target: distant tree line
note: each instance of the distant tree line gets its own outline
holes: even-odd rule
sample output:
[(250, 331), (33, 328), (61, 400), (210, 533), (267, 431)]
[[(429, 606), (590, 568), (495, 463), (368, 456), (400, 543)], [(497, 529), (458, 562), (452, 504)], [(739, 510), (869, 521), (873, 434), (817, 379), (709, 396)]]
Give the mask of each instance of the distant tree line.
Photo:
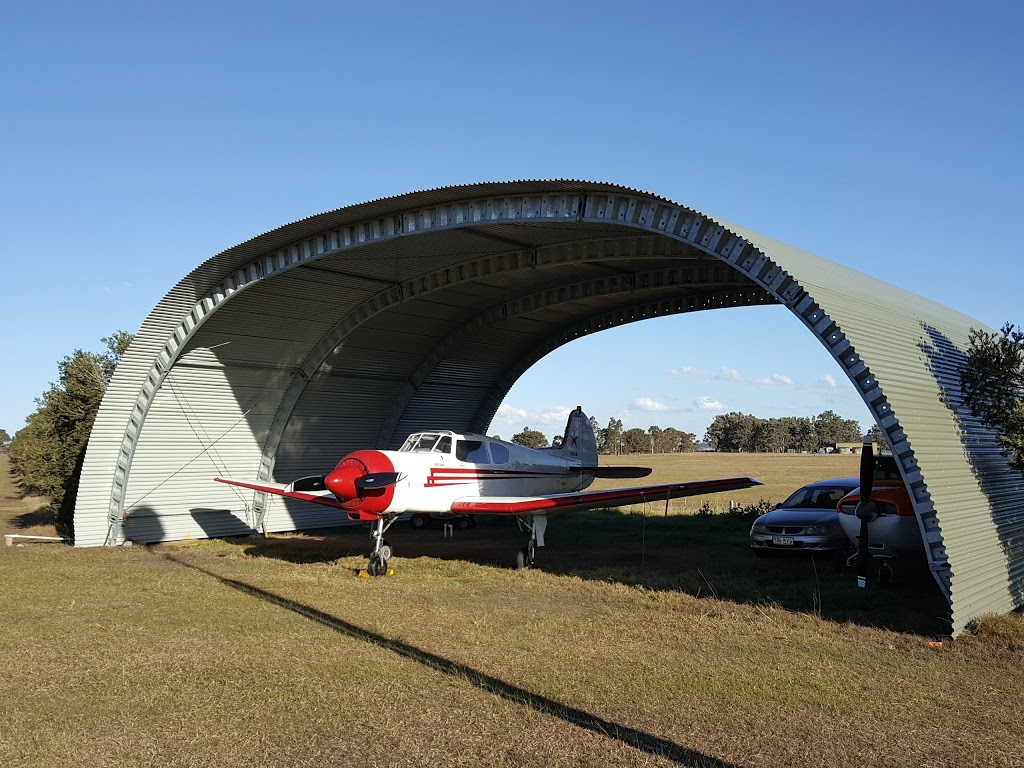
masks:
[[(594, 432), (599, 454), (639, 454), (689, 452), (696, 450), (695, 435), (670, 427), (651, 426), (646, 430), (639, 428), (623, 429), (622, 419), (610, 418), (607, 427), (602, 428), (595, 417), (590, 417), (590, 425)], [(522, 431), (513, 435), (512, 442), (532, 448), (559, 447), (562, 440), (562, 435), (555, 436), (549, 444), (548, 438), (543, 433), (525, 426)]]
[(857, 421), (843, 418), (830, 410), (813, 417), (789, 417), (762, 419), (752, 415), (735, 412), (716, 416), (707, 430), (705, 439), (715, 451), (772, 452), (777, 453), (790, 451), (811, 452), (834, 446), (838, 443), (860, 442), (862, 438), (861, 427)]
[(59, 509), (58, 519), (62, 534), (72, 536), (73, 507), (88, 439), (104, 393), (118, 363), (133, 338), (132, 334), (119, 331), (102, 341), (106, 346), (106, 352), (94, 353), (78, 349), (58, 363), (58, 380), (36, 400), (37, 408), (26, 420), (26, 425), (15, 434), (9, 449), (11, 467), (25, 492), (48, 496)]

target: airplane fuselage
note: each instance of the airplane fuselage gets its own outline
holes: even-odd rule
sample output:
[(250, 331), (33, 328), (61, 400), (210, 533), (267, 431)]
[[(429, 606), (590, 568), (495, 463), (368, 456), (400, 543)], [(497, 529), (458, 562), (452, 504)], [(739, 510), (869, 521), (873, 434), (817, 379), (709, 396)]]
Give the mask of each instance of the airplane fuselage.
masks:
[[(592, 482), (593, 477), (580, 471), (581, 461), (558, 450), (537, 450), (487, 437), (438, 431), (411, 435), (401, 450), (363, 450), (347, 455), (338, 465), (337, 470), (347, 466), (367, 474), (395, 472), (399, 475), (398, 481), (388, 487), (353, 498), (342, 505), (351, 519), (368, 519), (384, 514), (421, 513), (448, 513), (461, 498), (543, 496), (582, 490)], [(330, 474), (326, 484), (332, 486)]]

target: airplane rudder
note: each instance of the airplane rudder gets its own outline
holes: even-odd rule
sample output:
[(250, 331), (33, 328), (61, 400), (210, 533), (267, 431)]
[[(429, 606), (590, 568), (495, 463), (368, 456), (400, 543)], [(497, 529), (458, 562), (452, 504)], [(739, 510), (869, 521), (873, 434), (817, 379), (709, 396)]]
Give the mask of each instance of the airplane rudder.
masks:
[(597, 465), (597, 452), (596, 439), (589, 419), (582, 410), (581, 406), (577, 406), (570, 414), (567, 424), (565, 437), (563, 443), (563, 450), (572, 457), (580, 459), (584, 465)]

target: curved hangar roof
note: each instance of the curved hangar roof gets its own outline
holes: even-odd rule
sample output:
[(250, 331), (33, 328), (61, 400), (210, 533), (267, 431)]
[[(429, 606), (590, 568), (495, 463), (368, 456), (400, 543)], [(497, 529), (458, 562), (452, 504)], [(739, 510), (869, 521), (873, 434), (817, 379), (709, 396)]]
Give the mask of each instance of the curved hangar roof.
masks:
[(622, 324), (664, 315), (755, 304), (783, 304), (833, 355), (888, 436), (913, 496), (933, 573), (953, 605), (955, 631), (980, 613), (1007, 610), (1024, 602), (1024, 498), (1020, 476), (1011, 472), (988, 433), (957, 408), (959, 367), (971, 328), (984, 325), (943, 306), (793, 247), (652, 195), (613, 185), (571, 181), (529, 181), (444, 188), (351, 206), (283, 226), (213, 257), (180, 281), (150, 314), (120, 365), (103, 402), (90, 441), (77, 502), (76, 545), (88, 546), (295, 529), (330, 524), (334, 513), (263, 499), (211, 481), (218, 474), (285, 480), (330, 469), (345, 452), (362, 446), (396, 447), (409, 432), (434, 426), (484, 432), (507, 390), (534, 362), (574, 338)]

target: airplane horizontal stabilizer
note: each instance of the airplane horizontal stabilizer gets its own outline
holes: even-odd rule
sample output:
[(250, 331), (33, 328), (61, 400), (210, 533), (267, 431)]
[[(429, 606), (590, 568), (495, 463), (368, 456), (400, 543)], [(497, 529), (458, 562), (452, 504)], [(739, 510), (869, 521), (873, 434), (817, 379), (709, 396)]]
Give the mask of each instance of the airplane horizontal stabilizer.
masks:
[(285, 484), (265, 482), (258, 482), (218, 477), (214, 480), (219, 482), (264, 492), (288, 498), (293, 498), (335, 508), (342, 508), (341, 502), (329, 491), (295, 491), (292, 484)]
[(580, 467), (579, 470), (583, 473), (592, 475), (596, 478), (613, 479), (628, 479), (645, 477), (651, 474), (652, 469), (647, 467), (609, 466), (592, 466), (590, 467)]
[(666, 484), (527, 497), (463, 497), (455, 500), (450, 507), (453, 513), (510, 514), (521, 514), (534, 512), (575, 511), (604, 507), (624, 506), (639, 503), (664, 501), (675, 498), (749, 488), (763, 483), (751, 477), (735, 477), (709, 480), (701, 480)]

